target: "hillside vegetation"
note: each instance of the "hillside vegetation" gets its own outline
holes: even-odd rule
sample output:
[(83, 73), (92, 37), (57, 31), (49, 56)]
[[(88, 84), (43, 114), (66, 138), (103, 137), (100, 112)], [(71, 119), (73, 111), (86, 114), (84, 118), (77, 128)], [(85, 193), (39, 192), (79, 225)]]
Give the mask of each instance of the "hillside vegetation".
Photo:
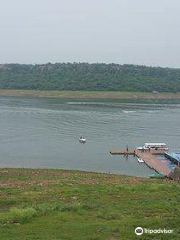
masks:
[(176, 69), (155, 67), (151, 67), (131, 65), (105, 64), (98, 63), (94, 64), (82, 63), (56, 63), (54, 64), (48, 63), (41, 65), (9, 64), (4, 64), (0, 65), (0, 89), (13, 89), (36, 90), (88, 90), (95, 91), (99, 90), (108, 91), (114, 91), (149, 92), (155, 91), (162, 92), (180, 92), (180, 69)]
[[(52, 170), (10, 169), (0, 169), (0, 240), (20, 240), (24, 239), (29, 240), (101, 240), (133, 240), (137, 239), (141, 240), (160, 239), (167, 240), (172, 239), (179, 240), (180, 232), (180, 213), (179, 209), (180, 195), (180, 185), (176, 182), (161, 179), (157, 180), (97, 173), (93, 173), (74, 171)], [(150, 229), (162, 229), (173, 230), (173, 234), (144, 234), (138, 237), (135, 233), (135, 227), (140, 227)]]

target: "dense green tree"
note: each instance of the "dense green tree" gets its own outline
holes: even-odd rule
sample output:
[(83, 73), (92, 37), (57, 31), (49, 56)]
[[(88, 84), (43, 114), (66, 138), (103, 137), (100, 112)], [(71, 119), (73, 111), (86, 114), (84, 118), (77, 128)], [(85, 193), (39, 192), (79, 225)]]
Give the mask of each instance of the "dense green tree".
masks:
[(127, 65), (96, 63), (92, 64), (86, 63), (49, 63), (45, 64), (30, 65), (22, 64), (4, 64), (0, 65), (0, 89), (27, 89), (50, 90), (93, 90), (134, 91), (150, 92), (154, 91), (163, 92), (180, 92), (180, 69), (141, 66), (133, 65)]

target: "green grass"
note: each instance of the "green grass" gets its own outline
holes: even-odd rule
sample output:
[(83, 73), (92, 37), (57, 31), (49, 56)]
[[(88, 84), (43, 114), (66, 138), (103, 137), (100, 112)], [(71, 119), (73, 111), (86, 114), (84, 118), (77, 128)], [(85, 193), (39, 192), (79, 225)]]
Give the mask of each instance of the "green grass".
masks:
[[(172, 181), (168, 181), (164, 179), (148, 179), (104, 174), (73, 171), (53, 170), (10, 169), (0, 169), (0, 240), (18, 240), (22, 239), (31, 240), (37, 239), (48, 240), (102, 240), (110, 240), (119, 239), (123, 240), (146, 239), (175, 239), (179, 240), (180, 232), (179, 228), (180, 224), (180, 185)], [(134, 231), (137, 226), (152, 229), (173, 229), (173, 234), (144, 234), (140, 236), (135, 235)]]

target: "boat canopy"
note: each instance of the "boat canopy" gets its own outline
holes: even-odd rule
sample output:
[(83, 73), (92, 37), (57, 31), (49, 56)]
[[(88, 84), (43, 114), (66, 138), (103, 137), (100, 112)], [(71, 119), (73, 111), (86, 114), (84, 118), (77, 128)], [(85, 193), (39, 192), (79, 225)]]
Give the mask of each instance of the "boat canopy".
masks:
[(140, 147), (137, 147), (138, 150), (155, 149), (156, 150), (168, 150), (168, 148), (166, 143), (144, 143), (144, 145)]
[(147, 147), (165, 147), (168, 145), (165, 143), (145, 143), (144, 146)]

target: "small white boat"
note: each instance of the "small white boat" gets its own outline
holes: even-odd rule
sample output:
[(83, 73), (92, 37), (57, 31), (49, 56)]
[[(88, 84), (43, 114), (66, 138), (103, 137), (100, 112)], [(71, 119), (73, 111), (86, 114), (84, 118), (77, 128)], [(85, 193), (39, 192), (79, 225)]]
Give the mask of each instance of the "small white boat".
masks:
[(138, 162), (140, 163), (144, 163), (144, 160), (140, 159), (142, 158), (137, 158)]
[(82, 137), (80, 137), (79, 140), (80, 143), (86, 143), (86, 138)]

